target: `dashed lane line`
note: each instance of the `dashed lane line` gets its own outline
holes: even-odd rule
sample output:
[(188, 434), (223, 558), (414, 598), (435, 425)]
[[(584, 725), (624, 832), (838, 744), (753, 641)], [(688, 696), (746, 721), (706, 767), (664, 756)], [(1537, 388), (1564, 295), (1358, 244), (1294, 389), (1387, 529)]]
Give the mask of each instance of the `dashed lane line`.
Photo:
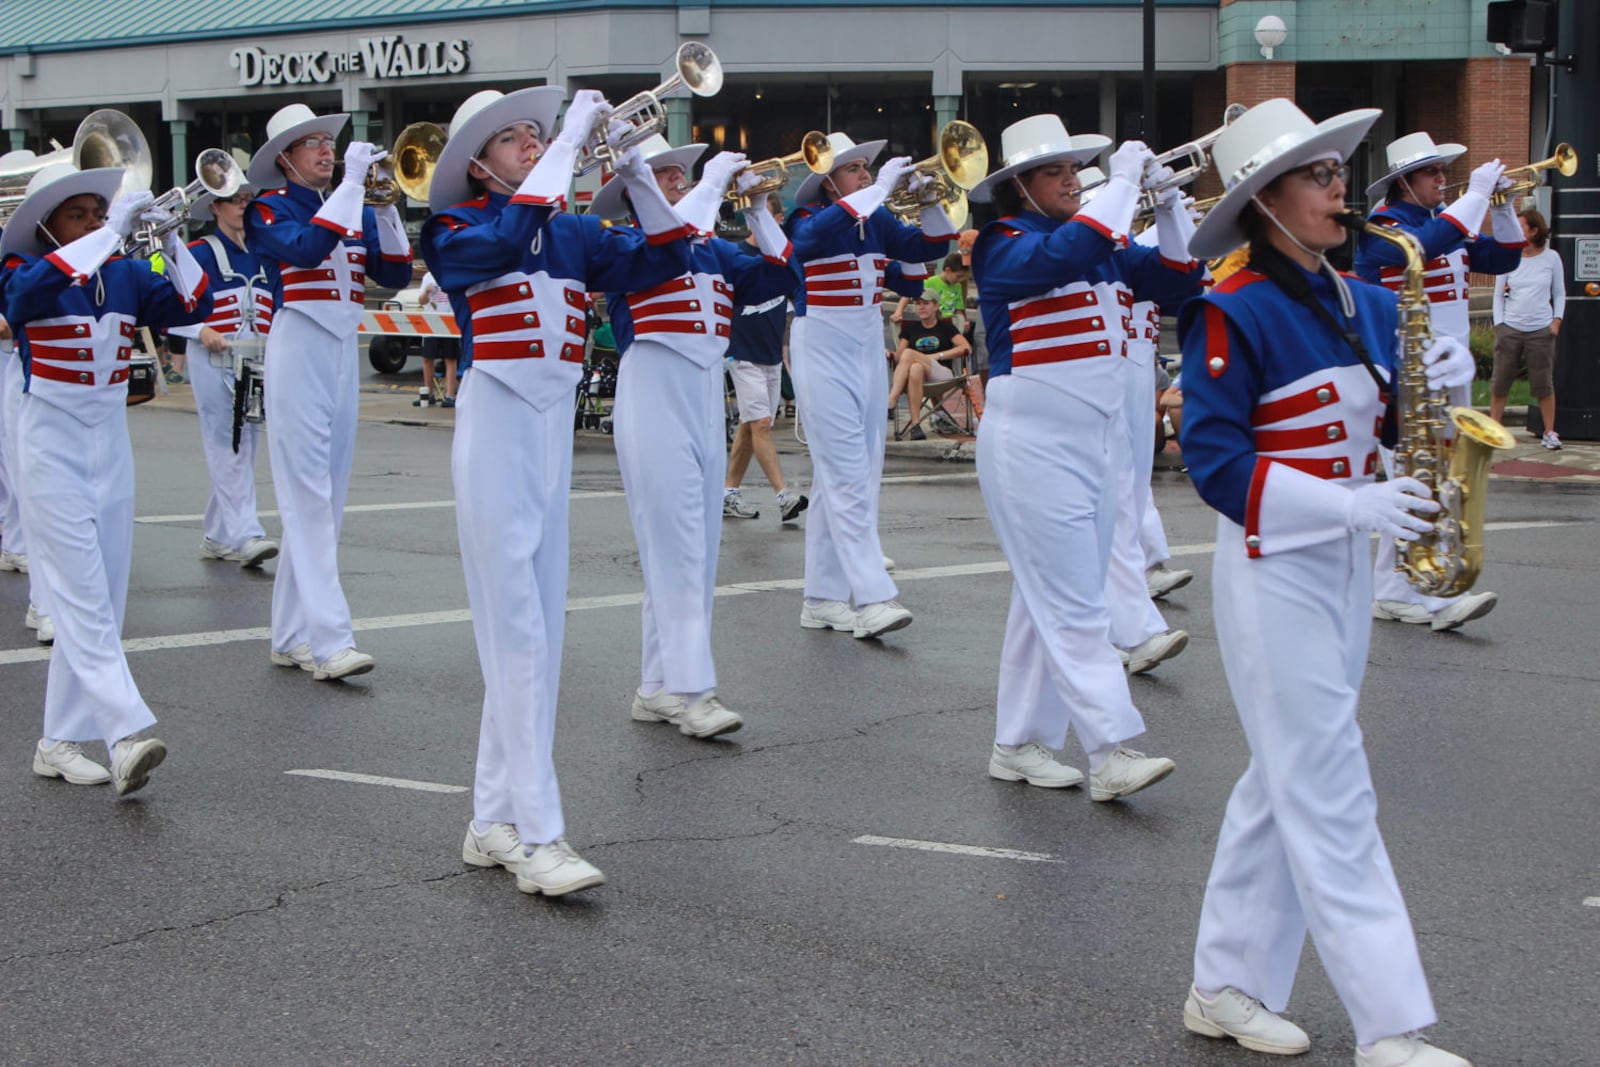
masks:
[[(129, 654), (271, 639), (268, 627), (256, 627), (240, 629), (179, 634), (127, 639), (122, 644)], [(471, 620), (469, 609), (449, 609), (434, 611), (354, 619), (353, 630), (364, 631), (463, 623)], [(1004, 559), (963, 564), (901, 569), (893, 573), (898, 582), (1002, 573), (1010, 570)], [(715, 597), (739, 596), (765, 592), (803, 589), (803, 578), (786, 578), (733, 583), (715, 588)], [(642, 592), (569, 599), (567, 606), (569, 612), (636, 606), (642, 602)], [(48, 646), (34, 646), (0, 651), (0, 666), (48, 660)], [(1549, 528), (1573, 524), (1557, 521), (1487, 523), (1488, 532)], [(1208, 554), (1215, 549), (1212, 543), (1171, 546), (1170, 551), (1173, 557)]]
[(338, 781), (359, 784), (383, 786), (424, 792), (454, 794), (467, 792), (469, 787), (326, 769), (290, 769), (283, 773), (290, 775)]
[(1064, 862), (1051, 854), (1023, 851), (1010, 849), (868, 835), (863, 835), (852, 839), (854, 844), (926, 851), (980, 858), (1014, 860), (1018, 861), (1059, 863)]

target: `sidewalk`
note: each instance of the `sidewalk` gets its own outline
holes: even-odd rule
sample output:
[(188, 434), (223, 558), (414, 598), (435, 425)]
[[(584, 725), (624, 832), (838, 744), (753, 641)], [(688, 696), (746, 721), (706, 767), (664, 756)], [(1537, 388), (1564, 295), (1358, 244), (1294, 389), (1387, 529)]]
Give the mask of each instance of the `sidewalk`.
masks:
[[(1568, 442), (1562, 451), (1548, 451), (1521, 426), (1511, 429), (1517, 445), (1491, 466), (1491, 478), (1497, 480), (1535, 481), (1600, 486), (1600, 442)], [(417, 394), (415, 386), (363, 386), (359, 402), (361, 421), (434, 428), (448, 430), (454, 426), (454, 410), (434, 406), (426, 408), (412, 406)], [(972, 437), (930, 435), (924, 441), (887, 441), (885, 451), (891, 457), (965, 463), (975, 462), (974, 441)], [(189, 385), (168, 385), (168, 396), (159, 396), (142, 407), (192, 412), (196, 410)], [(1156, 470), (1178, 470), (1183, 462), (1174, 444), (1156, 459)], [(775, 429), (785, 452), (799, 445), (793, 438), (793, 420), (783, 419)], [(605, 436), (597, 431), (578, 431), (584, 435)]]

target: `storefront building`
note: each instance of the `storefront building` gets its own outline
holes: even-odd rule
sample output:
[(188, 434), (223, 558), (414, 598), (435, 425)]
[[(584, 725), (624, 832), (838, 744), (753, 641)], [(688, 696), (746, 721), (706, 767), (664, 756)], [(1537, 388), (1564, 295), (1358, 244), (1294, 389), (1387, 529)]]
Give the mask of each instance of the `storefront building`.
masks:
[[(261, 141), (268, 116), (290, 101), (353, 114), (353, 135), (386, 144), (411, 121), (445, 122), (473, 90), (547, 84), (603, 90), (613, 102), (666, 80), (679, 42), (698, 39), (716, 50), (726, 81), (718, 97), (670, 100), (668, 136), (678, 144), (694, 138), (761, 158), (792, 152), (808, 129), (844, 129), (858, 140), (886, 137), (893, 153), (927, 157), (940, 124), (956, 116), (972, 121), (997, 148), (1000, 130), (1016, 116), (1055, 110), (1073, 130), (1125, 137), (1141, 128), (1142, 12), (1137, 1), (1075, 0), (1040, 5), (966, 0), (960, 4), (787, 2), (664, 4), (583, 0), (483, 0), (468, 7), (457, 0), (258, 0), (248, 5), (191, 4), (185, 26), (165, 25), (173, 5), (132, 0), (98, 9), (92, 24), (71, 17), (84, 7), (46, 0), (8, 0), (0, 42), (0, 147), (46, 149), (51, 138), (69, 144), (80, 118), (95, 107), (114, 107), (134, 117), (152, 143), (158, 187), (188, 181), (192, 158), (205, 146), (248, 149)], [(1315, 118), (1358, 106), (1381, 106), (1386, 113), (1355, 165), (1354, 188), (1365, 185), (1386, 140), (1415, 128), (1471, 146), (1466, 163), (1498, 156), (1509, 164), (1524, 162), (1545, 143), (1543, 85), (1526, 56), (1500, 56), (1485, 41), (1485, 0), (1159, 0), (1157, 19), (1157, 107), (1149, 142), (1159, 151), (1216, 128), (1228, 103), (1291, 95)], [(1270, 15), (1283, 22), (1283, 38), (1265, 59), (1256, 29)]]

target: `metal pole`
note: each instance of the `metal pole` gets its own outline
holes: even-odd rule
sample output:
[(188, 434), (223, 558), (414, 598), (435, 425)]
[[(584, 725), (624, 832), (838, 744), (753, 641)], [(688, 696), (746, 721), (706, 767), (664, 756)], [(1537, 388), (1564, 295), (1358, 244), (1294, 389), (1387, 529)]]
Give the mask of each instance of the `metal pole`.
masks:
[(1561, 4), (1558, 55), (1575, 57), (1574, 69), (1552, 68), (1556, 87), (1554, 139), (1571, 143), (1579, 158), (1579, 170), (1570, 178), (1552, 176), (1552, 245), (1562, 257), (1565, 274), (1567, 302), (1558, 341), (1554, 379), (1557, 433), (1576, 440), (1600, 440), (1600, 348), (1594, 341), (1600, 334), (1600, 295), (1588, 295), (1587, 286), (1600, 284), (1600, 4), (1579, 2)]
[(1143, 77), (1141, 127), (1138, 135), (1148, 143), (1156, 135), (1156, 94), (1155, 71), (1156, 62), (1155, 31), (1156, 0), (1143, 0)]

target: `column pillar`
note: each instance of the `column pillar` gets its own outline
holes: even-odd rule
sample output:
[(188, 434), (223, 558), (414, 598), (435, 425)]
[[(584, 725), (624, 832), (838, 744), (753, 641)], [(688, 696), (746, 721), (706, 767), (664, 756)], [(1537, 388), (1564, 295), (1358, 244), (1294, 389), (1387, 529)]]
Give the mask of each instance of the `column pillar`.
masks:
[(28, 131), (24, 129), (13, 128), (5, 131), (8, 139), (8, 151), (15, 151), (26, 148), (26, 136)]
[(677, 147), (690, 143), (692, 136), (692, 112), (690, 99), (685, 97), (673, 97), (663, 101), (667, 119), (666, 138), (671, 145)]
[[(190, 123), (187, 119), (168, 120), (171, 154), (173, 181), (173, 186), (186, 187), (196, 176), (191, 172), (192, 164), (188, 147), (188, 136)], [(160, 185), (158, 179), (155, 184)]]
[(949, 122), (958, 118), (962, 98), (958, 95), (934, 95), (933, 100), (935, 134)]
[(371, 112), (363, 109), (352, 110), (350, 119), (351, 139), (355, 141), (368, 141), (372, 125), (371, 118)]

